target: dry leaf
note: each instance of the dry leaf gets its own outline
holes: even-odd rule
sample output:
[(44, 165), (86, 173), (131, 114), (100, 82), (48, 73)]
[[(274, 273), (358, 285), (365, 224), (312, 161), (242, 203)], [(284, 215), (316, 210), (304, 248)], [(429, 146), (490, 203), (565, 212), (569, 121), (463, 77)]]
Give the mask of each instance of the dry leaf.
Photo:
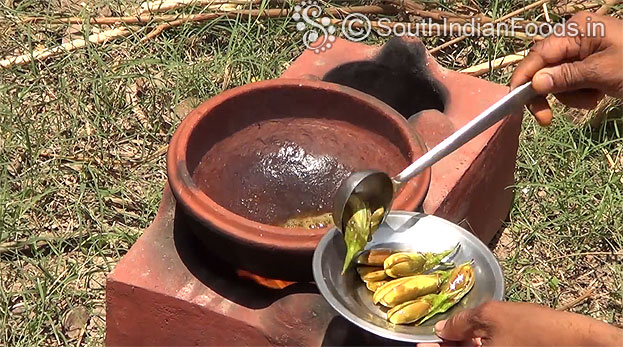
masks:
[(86, 5), (83, 0), (61, 0), (60, 2), (57, 10), (60, 10), (60, 12), (69, 13), (79, 13), (82, 8)]
[(18, 175), (22, 172), (23, 164), (22, 164), (25, 158), (25, 153), (21, 151), (19, 153), (15, 153), (12, 157), (7, 167), (7, 171), (13, 176), (17, 176)]
[(101, 272), (96, 272), (91, 275), (88, 280), (88, 288), (91, 289), (97, 290), (98, 289), (104, 289), (105, 287), (106, 281), (106, 277), (105, 273)]
[(147, 115), (140, 105), (139, 99), (142, 93), (142, 84), (135, 82), (126, 89), (126, 99), (127, 103), (131, 105), (133, 112), (138, 120), (144, 127), (148, 127), (148, 119)]
[(597, 106), (591, 110), (586, 112), (586, 118), (590, 120), (590, 123), (593, 128), (599, 128), (606, 119), (616, 118), (620, 118), (623, 114), (623, 102), (619, 99), (613, 97), (607, 96), (599, 102)]
[(84, 130), (87, 136), (90, 136), (94, 134), (95, 132), (90, 124), (90, 122), (86, 119), (84, 125)]
[(115, 207), (117, 206), (112, 206), (112, 209), (116, 211), (118, 213), (122, 215), (127, 216), (134, 219), (140, 219), (140, 216), (137, 214), (131, 211), (129, 211), (123, 208)]
[(75, 339), (79, 337), (82, 330), (86, 325), (89, 319), (89, 313), (87, 309), (83, 306), (77, 306), (67, 312), (63, 320), (63, 327), (68, 338)]
[(150, 76), (149, 78), (145, 77), (140, 77), (135, 80), (135, 82), (140, 90), (142, 91), (158, 89), (170, 89), (170, 85), (168, 87), (164, 80), (163, 73), (159, 71), (159, 73)]
[(223, 75), (222, 89), (224, 90), (228, 89), (230, 83), (231, 73), (231, 59), (229, 59), (226, 64)]
[(89, 323), (87, 327), (89, 330), (100, 329), (104, 329), (105, 327), (106, 310), (102, 307), (97, 307), (93, 309), (93, 316)]
[(106, 17), (112, 16), (112, 12), (109, 6), (107, 5), (105, 5), (97, 10), (96, 13), (99, 15), (97, 16)]
[(81, 172), (82, 168), (84, 165), (84, 163), (78, 162), (67, 162), (69, 163), (65, 163), (61, 164), (62, 167), (66, 167), (76, 172)]
[[(208, 9), (212, 9), (225, 12), (230, 11), (234, 11), (241, 8), (242, 6), (236, 4), (226, 3), (227, 4), (217, 5), (213, 5), (208, 7)], [(260, 25), (262, 24), (260, 23), (259, 23)]]
[(20, 302), (13, 305), (9, 308), (12, 314), (16, 315), (20, 315), (24, 313), (26, 310), (26, 308), (23, 302)]
[(188, 97), (180, 102), (173, 110), (176, 115), (181, 119), (185, 118), (200, 102), (200, 100), (194, 97)]
[(66, 43), (70, 42), (75, 39), (78, 39), (83, 38), (82, 30), (83, 30), (82, 24), (72, 24), (70, 25), (69, 25), (65, 32), (62, 39), (62, 43)]

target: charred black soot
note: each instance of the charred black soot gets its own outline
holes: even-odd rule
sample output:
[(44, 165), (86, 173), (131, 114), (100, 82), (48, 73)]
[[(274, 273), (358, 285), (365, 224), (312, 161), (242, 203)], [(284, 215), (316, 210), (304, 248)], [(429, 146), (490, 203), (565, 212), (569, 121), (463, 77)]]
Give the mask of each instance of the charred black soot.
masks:
[(443, 113), (447, 97), (447, 92), (444, 86), (432, 76), (427, 66), (426, 51), (424, 46), (419, 42), (407, 42), (399, 38), (391, 38), (374, 59), (367, 61), (360, 61), (343, 64), (326, 73), (322, 80), (348, 86), (374, 96), (394, 108), (406, 118), (423, 110), (430, 109), (436, 109)]

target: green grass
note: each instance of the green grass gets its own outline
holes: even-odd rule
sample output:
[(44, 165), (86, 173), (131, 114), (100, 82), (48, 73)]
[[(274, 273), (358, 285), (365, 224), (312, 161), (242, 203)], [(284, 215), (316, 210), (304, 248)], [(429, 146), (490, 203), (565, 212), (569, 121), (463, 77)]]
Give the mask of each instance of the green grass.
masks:
[[(583, 294), (592, 284), (595, 288), (594, 295), (573, 310), (613, 323), (621, 324), (623, 320), (622, 287), (623, 270), (621, 263), (623, 244), (623, 223), (620, 217), (623, 212), (623, 170), (618, 172), (609, 165), (604, 153), (608, 153), (614, 158), (621, 158), (623, 152), (622, 123), (620, 119), (607, 121), (600, 129), (592, 131), (589, 127), (578, 128), (560, 116), (550, 129), (542, 129), (532, 120), (524, 122), (516, 174), (516, 197), (506, 232), (507, 249), (502, 252), (507, 282), (507, 299), (535, 302), (553, 307), (557, 307)], [(619, 256), (609, 256), (602, 253), (618, 252)]]
[[(156, 40), (140, 45), (136, 37), (117, 40), (114, 44), (92, 47), (38, 64), (32, 64), (0, 72), (0, 244), (26, 240), (28, 244), (34, 244), (41, 237), (52, 239), (48, 247), (4, 252), (0, 264), (0, 344), (16, 345), (63, 344), (70, 342), (63, 328), (63, 319), (72, 308), (85, 306), (92, 317), (83, 339), (86, 344), (102, 344), (104, 331), (104, 293), (105, 277), (155, 216), (166, 179), (164, 149), (184, 114), (174, 112), (181, 102), (188, 108), (228, 88), (259, 80), (277, 77), (290, 61), (301, 52), (300, 41), (292, 38), (293, 32), (283, 20), (259, 22), (245, 19), (214, 22), (203, 25), (189, 25), (166, 32)], [(54, 26), (42, 36), (35, 38), (40, 27), (12, 25), (17, 36), (1, 38), (4, 55), (27, 42), (52, 46), (63, 36), (67, 26)], [(48, 9), (39, 7), (44, 2), (33, 2), (18, 11), (5, 10), (5, 15), (49, 14)]]
[[(0, 247), (7, 249), (0, 254), (0, 345), (75, 344), (63, 327), (63, 319), (75, 307), (86, 307), (90, 317), (81, 342), (94, 346), (103, 343), (105, 277), (155, 216), (166, 177), (164, 149), (187, 109), (227, 88), (276, 77), (303, 51), (301, 37), (289, 20), (259, 20), (243, 18), (183, 26), (167, 31), (153, 41), (138, 43), (144, 33), (133, 27), (135, 34), (102, 46), (94, 46), (42, 62), (0, 71)], [(560, 116), (549, 129), (540, 128), (527, 116), (522, 134), (518, 161), (516, 196), (509, 222), (495, 249), (503, 264), (507, 279), (508, 299), (531, 301), (554, 307), (580, 295), (593, 280), (597, 280), (593, 295), (572, 310), (621, 324), (623, 270), (620, 259), (596, 254), (578, 255), (574, 253), (622, 251), (621, 220), (623, 201), (621, 174), (609, 166), (603, 150), (616, 159), (623, 155), (622, 123), (611, 120), (599, 131), (574, 126)], [(35, 15), (46, 16), (94, 14), (107, 3), (114, 16), (131, 10), (131, 4), (124, 1), (90, 1), (91, 10), (58, 6), (58, 1), (24, 1), (14, 1), (11, 8), (0, 5), (0, 56), (57, 43), (66, 35), (67, 25), (24, 25), (13, 20), (16, 16)], [(458, 69), (525, 48), (527, 43), (515, 40), (470, 39), (437, 55), (439, 62), (449, 68)], [(499, 16), (524, 5), (516, 1), (479, 2), (479, 6), (491, 16)], [(499, 69), (484, 77), (505, 84), (511, 69)], [(425, 38), (428, 47), (434, 47), (444, 40), (439, 38)], [(48, 240), (47, 246), (34, 247), (41, 238)], [(384, 40), (372, 37), (367, 43), (380, 43)], [(442, 3), (452, 10), (453, 2), (447, 1)], [(27, 246), (13, 247), (14, 240)], [(538, 10), (527, 15), (537, 17)], [(570, 111), (558, 109), (560, 115)]]

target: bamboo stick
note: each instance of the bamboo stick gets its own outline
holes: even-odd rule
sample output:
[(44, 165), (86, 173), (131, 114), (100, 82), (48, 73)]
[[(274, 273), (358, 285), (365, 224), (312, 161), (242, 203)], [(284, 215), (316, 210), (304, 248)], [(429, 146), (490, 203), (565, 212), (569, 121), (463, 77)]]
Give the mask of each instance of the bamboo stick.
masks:
[(480, 76), (492, 70), (508, 66), (519, 62), (525, 58), (529, 52), (529, 50), (525, 50), (495, 59), (489, 62), (482, 63), (465, 69), (459, 70), (459, 72), (469, 74), (473, 76)]
[(183, 0), (160, 0), (156, 1), (149, 1), (142, 3), (139, 9), (139, 14), (165, 12), (186, 7), (195, 6), (207, 7), (210, 9), (218, 8), (224, 5), (248, 5), (259, 4), (260, 0)]
[[(110, 17), (100, 17), (88, 18), (76, 17), (58, 18), (50, 20), (45, 17), (26, 17), (21, 20), (25, 23), (38, 23), (45, 22), (49, 24), (81, 24), (85, 23), (106, 25), (122, 23), (127, 24), (141, 24), (153, 22), (171, 22), (179, 20), (199, 21), (221, 17), (226, 13), (230, 16), (244, 15), (261, 16), (261, 12), (271, 13), (279, 11), (283, 17), (289, 15), (290, 11), (287, 9), (266, 9), (262, 10), (258, 9), (248, 10), (250, 9), (239, 10), (219, 11), (197, 14), (178, 14), (160, 15), (142, 14), (134, 16)], [(333, 15), (355, 13), (385, 13), (390, 14), (390, 8), (386, 6), (378, 6), (372, 5), (370, 6), (334, 7), (325, 9), (324, 13)]]
[(23, 65), (35, 61), (41, 61), (60, 54), (73, 51), (85, 47), (88, 42), (95, 44), (103, 44), (113, 39), (129, 35), (131, 33), (126, 27), (107, 30), (96, 34), (89, 35), (87, 39), (76, 39), (66, 43), (51, 48), (47, 48), (40, 50), (36, 50), (31, 53), (6, 58), (0, 61), (0, 67), (5, 68), (9, 68), (16, 65)]

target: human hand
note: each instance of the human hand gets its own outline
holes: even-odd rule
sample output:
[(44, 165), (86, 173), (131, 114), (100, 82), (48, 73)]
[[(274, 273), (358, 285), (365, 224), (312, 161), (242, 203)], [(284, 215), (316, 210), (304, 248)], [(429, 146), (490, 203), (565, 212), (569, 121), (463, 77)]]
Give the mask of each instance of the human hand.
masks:
[[(609, 16), (602, 16), (587, 12), (580, 12), (572, 17), (566, 24), (567, 34), (573, 34), (572, 25), (577, 28), (576, 35), (558, 36), (552, 35), (534, 45), (528, 55), (517, 67), (511, 79), (511, 89), (532, 80), (534, 90), (540, 95), (554, 94), (559, 101), (571, 107), (589, 109), (594, 108), (604, 95), (623, 98), (623, 21)], [(534, 99), (528, 107), (542, 126), (551, 124), (552, 114), (545, 97), (541, 96)], [(604, 23), (603, 36), (597, 31), (588, 36), (586, 28), (590, 25), (593, 30), (597, 28), (595, 23)]]
[(623, 331), (607, 324), (582, 315), (552, 309), (528, 303), (521, 303), (490, 301), (474, 309), (461, 312), (446, 321), (440, 321), (435, 326), (436, 333), (445, 341), (458, 342), (462, 345), (502, 345), (506, 346), (521, 345), (619, 345), (623, 339)]

